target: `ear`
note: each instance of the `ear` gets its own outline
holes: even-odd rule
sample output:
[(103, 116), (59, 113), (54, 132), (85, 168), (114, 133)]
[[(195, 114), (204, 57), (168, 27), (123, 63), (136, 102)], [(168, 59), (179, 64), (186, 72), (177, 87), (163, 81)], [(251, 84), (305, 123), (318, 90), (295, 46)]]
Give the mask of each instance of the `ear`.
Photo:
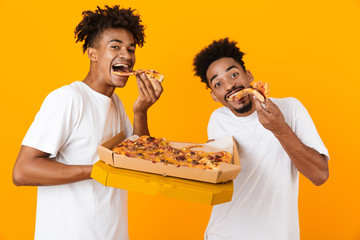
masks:
[(211, 91), (211, 95), (213, 99), (215, 102), (219, 102), (218, 98), (217, 98), (213, 92), (214, 91)]
[(90, 61), (96, 62), (97, 60), (97, 52), (95, 48), (89, 47), (87, 50), (88, 58), (89, 56)]
[(254, 77), (253, 76), (249, 70), (246, 70), (246, 74), (248, 81), (249, 84), (254, 81)]

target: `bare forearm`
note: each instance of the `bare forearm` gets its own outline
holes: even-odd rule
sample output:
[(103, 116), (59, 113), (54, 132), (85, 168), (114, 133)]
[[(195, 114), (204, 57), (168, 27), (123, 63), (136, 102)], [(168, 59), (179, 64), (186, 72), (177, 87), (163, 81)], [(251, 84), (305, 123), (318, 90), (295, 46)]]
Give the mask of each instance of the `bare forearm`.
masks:
[(79, 181), (89, 179), (91, 174), (92, 166), (88, 165), (66, 165), (58, 162), (54, 160), (49, 159), (43, 156), (34, 156), (28, 154), (29, 150), (25, 148), (25, 150), (21, 150), (13, 170), (13, 180), (15, 185), (32, 186), (36, 186), (57, 185), (70, 183)]
[(298, 170), (300, 172), (311, 181), (318, 186), (324, 183), (328, 178), (329, 173), (328, 168), (328, 163), (326, 157), (322, 155), (315, 150), (303, 144), (300, 140), (291, 129), (288, 125), (286, 130), (278, 134), (274, 134), (277, 138), (283, 147)]
[(328, 171), (328, 163), (326, 157), (315, 150), (302, 143), (285, 121), (284, 116), (278, 107), (269, 98), (265, 102), (265, 107), (261, 104), (259, 100), (255, 99), (255, 105), (260, 123), (267, 129), (270, 130), (279, 141), (282, 146), (289, 156), (296, 168), (306, 177), (316, 185), (321, 185), (327, 180), (329, 172)]
[(150, 135), (148, 127), (147, 114), (147, 112), (143, 113), (134, 113), (134, 121), (133, 126), (134, 124), (134, 129), (133, 134), (136, 135), (140, 136), (145, 135)]
[(143, 135), (150, 135), (148, 127), (147, 114), (148, 109), (157, 101), (162, 93), (163, 89), (159, 81), (155, 81), (156, 91), (148, 78), (145, 73), (136, 75), (139, 92), (139, 97), (135, 102), (133, 107), (134, 113), (134, 123), (133, 121), (134, 132), (133, 130), (134, 135), (142, 136)]

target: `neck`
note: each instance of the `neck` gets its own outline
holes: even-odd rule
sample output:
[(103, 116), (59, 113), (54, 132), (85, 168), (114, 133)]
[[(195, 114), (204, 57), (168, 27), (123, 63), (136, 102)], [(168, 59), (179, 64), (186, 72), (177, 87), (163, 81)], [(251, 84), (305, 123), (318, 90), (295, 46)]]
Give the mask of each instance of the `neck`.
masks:
[(89, 72), (83, 81), (86, 84), (95, 91), (100, 93), (110, 98), (114, 92), (116, 87), (106, 84), (104, 80), (103, 82), (101, 79), (95, 72), (90, 70)]
[(249, 111), (244, 113), (239, 113), (236, 111), (232, 109), (230, 109), (233, 113), (235, 115), (238, 117), (246, 117), (250, 115), (255, 112), (255, 109)]

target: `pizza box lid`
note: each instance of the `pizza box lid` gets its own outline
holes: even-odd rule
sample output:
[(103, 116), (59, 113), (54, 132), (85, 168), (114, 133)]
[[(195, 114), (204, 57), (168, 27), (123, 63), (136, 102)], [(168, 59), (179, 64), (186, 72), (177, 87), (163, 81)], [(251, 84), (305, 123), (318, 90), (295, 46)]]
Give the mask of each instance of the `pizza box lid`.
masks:
[(184, 166), (178, 167), (172, 164), (166, 164), (159, 162), (153, 163), (152, 161), (136, 158), (132, 158), (117, 154), (112, 151), (113, 147), (125, 140), (125, 136), (124, 132), (120, 132), (120, 133), (111, 138), (98, 146), (98, 151), (100, 159), (102, 160), (107, 164), (116, 167), (158, 174), (165, 176), (170, 176), (213, 183), (225, 182), (233, 179), (237, 176), (241, 169), (240, 161), (238, 152), (238, 148), (235, 140), (231, 135), (206, 144), (179, 142), (170, 141), (171, 145), (179, 148), (190, 145), (202, 145), (202, 148), (193, 148), (193, 150), (200, 150), (209, 152), (220, 151), (224, 150), (230, 152), (232, 156), (232, 164), (221, 163), (219, 169), (215, 170), (206, 170)]
[(117, 188), (149, 194), (153, 195), (158, 194), (168, 197), (195, 202), (210, 205), (215, 205), (231, 201), (233, 193), (233, 181), (229, 181), (225, 183), (220, 183), (216, 184), (190, 180), (173, 177), (166, 177), (156, 174), (142, 172), (113, 167), (100, 160), (93, 165), (91, 177), (105, 186)]

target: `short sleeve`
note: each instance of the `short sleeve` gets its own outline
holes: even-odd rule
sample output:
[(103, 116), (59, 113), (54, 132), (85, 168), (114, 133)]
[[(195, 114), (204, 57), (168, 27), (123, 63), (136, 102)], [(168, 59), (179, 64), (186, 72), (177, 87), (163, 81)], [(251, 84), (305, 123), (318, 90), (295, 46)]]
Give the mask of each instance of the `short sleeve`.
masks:
[(120, 113), (121, 120), (121, 124), (123, 124), (122, 128), (121, 126), (121, 131), (124, 131), (125, 133), (126, 138), (127, 138), (133, 135), (133, 128), (128, 116), (126, 113), (125, 108), (122, 102), (116, 93), (114, 93), (112, 97), (112, 98)]
[(123, 115), (125, 126), (125, 132), (126, 138), (127, 138), (133, 135), (133, 128), (128, 116), (127, 115), (124, 110), (124, 117)]
[(313, 121), (308, 112), (301, 102), (294, 98), (294, 104), (295, 108), (292, 111), (295, 117), (292, 123), (292, 127), (294, 132), (301, 141), (306, 145), (316, 150), (321, 154), (325, 155), (329, 161), (329, 154), (317, 130)]
[(40, 110), (37, 114), (24, 139), (23, 140), (22, 145), (24, 145), (35, 148), (41, 151), (51, 154), (51, 157), (55, 157), (61, 146), (63, 145), (70, 134), (72, 129), (76, 123), (79, 114), (78, 111), (79, 106), (78, 105), (73, 94), (63, 90), (59, 89), (52, 92), (47, 96), (42, 105)]
[(207, 128), (208, 138), (208, 140), (215, 139), (214, 128), (217, 125), (213, 122), (215, 122), (213, 114), (212, 114), (209, 120)]
[(224, 107), (217, 109), (211, 114), (208, 124), (207, 129), (208, 136), (208, 140), (216, 139), (221, 137), (226, 136), (226, 130), (225, 132), (223, 128), (222, 130), (221, 118), (222, 120), (224, 116), (223, 109), (224, 111)]

